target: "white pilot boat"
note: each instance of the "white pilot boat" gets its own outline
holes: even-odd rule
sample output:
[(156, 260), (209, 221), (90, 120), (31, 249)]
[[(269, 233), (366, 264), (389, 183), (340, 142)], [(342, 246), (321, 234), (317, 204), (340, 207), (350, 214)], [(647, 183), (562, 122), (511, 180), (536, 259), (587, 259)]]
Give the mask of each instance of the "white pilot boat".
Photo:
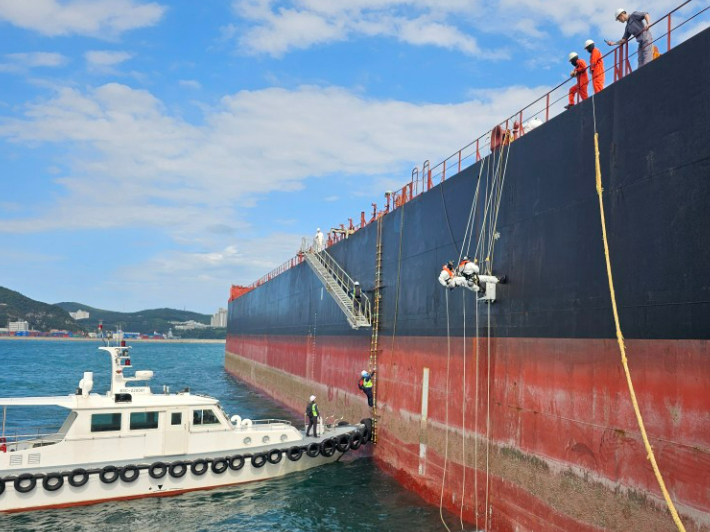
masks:
[[(123, 371), (132, 368), (128, 349), (122, 341), (120, 346), (99, 347), (111, 357), (111, 389), (104, 395), (93, 393), (93, 373), (85, 372), (75, 395), (0, 399), (3, 415), (0, 442), (0, 512), (75, 506), (114, 500), (170, 495), (273, 478), (338, 460), (347, 450), (355, 450), (368, 441), (371, 427), (368, 420), (356, 426), (344, 423), (319, 424), (319, 438), (307, 437), (287, 421), (242, 419), (238, 416), (229, 417), (214, 398), (189, 392), (153, 394), (149, 386), (129, 386), (137, 381), (145, 383), (153, 377), (153, 371), (137, 371), (130, 377)], [(69, 414), (59, 430), (52, 434), (15, 435), (6, 430), (7, 408), (51, 406), (67, 408)]]

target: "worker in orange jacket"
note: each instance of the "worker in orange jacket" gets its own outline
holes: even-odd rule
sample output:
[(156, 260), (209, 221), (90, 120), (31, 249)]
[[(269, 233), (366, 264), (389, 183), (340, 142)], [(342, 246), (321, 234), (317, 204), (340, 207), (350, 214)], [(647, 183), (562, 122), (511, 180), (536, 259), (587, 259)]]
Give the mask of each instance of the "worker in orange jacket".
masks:
[(579, 58), (577, 53), (573, 52), (569, 54), (568, 58), (570, 62), (575, 68), (571, 73), (571, 77), (575, 77), (577, 79), (577, 83), (570, 88), (569, 95), (569, 105), (565, 106), (565, 110), (575, 105), (577, 93), (579, 93), (580, 100), (586, 100), (588, 97), (588, 91), (589, 77), (587, 71), (587, 66), (586, 62)]
[(584, 44), (585, 49), (590, 53), (590, 68), (592, 75), (592, 84), (594, 89), (594, 93), (596, 94), (603, 90), (605, 81), (605, 74), (604, 65), (601, 52), (595, 46), (594, 40), (589, 39)]

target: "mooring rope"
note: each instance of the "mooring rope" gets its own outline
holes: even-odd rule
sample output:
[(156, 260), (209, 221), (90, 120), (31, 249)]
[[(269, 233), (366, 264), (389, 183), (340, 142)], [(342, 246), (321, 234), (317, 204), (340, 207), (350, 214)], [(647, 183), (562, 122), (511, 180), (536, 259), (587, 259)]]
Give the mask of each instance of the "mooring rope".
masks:
[(642, 415), (637, 400), (628, 364), (623, 335), (621, 330), (616, 299), (611, 267), (603, 201), (600, 162), (596, 116), (595, 101), (592, 96), (594, 133), (596, 188), (598, 196), (603, 240), (608, 280), (617, 340), (621, 354), (621, 358), (635, 414), (647, 454), (647, 458), (651, 463), (657, 481), (673, 519), (679, 531), (685, 532), (685, 529), (667, 490), (646, 432)]
[(445, 401), (446, 405), (445, 412), (446, 421), (445, 426), (445, 456), (440, 497), (440, 518), (447, 532), (451, 532), (443, 517), (443, 500), (448, 458), (448, 444), (449, 422), (449, 378), (450, 356), (450, 336), (449, 313), (449, 306), (448, 289), (445, 289), (446, 311), (447, 333), (447, 358), (446, 381), (446, 388)]

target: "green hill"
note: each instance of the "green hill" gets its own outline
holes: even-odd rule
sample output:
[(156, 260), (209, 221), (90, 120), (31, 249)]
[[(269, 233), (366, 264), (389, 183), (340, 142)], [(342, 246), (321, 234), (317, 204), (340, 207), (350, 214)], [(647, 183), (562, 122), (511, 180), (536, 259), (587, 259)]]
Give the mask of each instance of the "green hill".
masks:
[[(126, 332), (138, 332), (149, 335), (155, 331), (165, 334), (172, 327), (174, 334), (187, 338), (199, 337), (204, 338), (213, 338), (211, 330), (175, 331), (173, 322), (183, 322), (192, 320), (209, 326), (211, 316), (192, 312), (166, 308), (146, 310), (130, 313), (125, 313), (100, 309), (74, 302), (63, 302), (55, 304), (68, 312), (74, 312), (78, 310), (84, 310), (90, 313), (90, 318), (80, 321), (81, 325), (89, 331), (96, 331), (99, 321), (103, 321), (104, 331), (111, 331), (118, 328)], [(222, 334), (215, 337), (224, 338), (226, 333), (222, 330)]]
[(85, 333), (85, 327), (73, 320), (66, 310), (55, 305), (46, 304), (29, 298), (15, 291), (0, 286), (0, 327), (7, 327), (8, 321), (27, 321), (30, 329), (47, 332), (53, 329), (70, 331), (77, 333)]

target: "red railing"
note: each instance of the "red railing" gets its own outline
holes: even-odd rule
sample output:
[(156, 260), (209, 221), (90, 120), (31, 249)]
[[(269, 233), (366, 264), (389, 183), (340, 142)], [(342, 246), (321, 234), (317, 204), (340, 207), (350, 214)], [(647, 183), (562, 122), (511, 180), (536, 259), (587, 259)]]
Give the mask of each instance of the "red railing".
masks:
[[(421, 168), (415, 167), (412, 171), (410, 181), (397, 190), (385, 192), (385, 204), (383, 209), (378, 210), (377, 204), (372, 203), (372, 215), (368, 220), (363, 210), (360, 215), (360, 224), (354, 225), (351, 218), (347, 227), (342, 223), (339, 229), (331, 230), (327, 238), (328, 247), (346, 238), (351, 234), (410, 201), (446, 179), (447, 172), (457, 174), (463, 169), (482, 159), (481, 151), (487, 148), (492, 151), (509, 144), (526, 133), (526, 125), (537, 119), (541, 123), (546, 122), (563, 110), (562, 102), (568, 98), (568, 85), (578, 80), (570, 77), (550, 90), (542, 96), (515, 113), (432, 168), (428, 160), (424, 161)], [(673, 27), (671, 16), (696, 0), (687, 0), (649, 26), (648, 29), (661, 25), (665, 21), (666, 33), (654, 39), (653, 45), (662, 40), (666, 41), (666, 53), (672, 48), (672, 33), (710, 10), (710, 6), (701, 9)], [(605, 74), (613, 70), (614, 83), (632, 72), (630, 60), (637, 52), (630, 53), (628, 42), (603, 55), (602, 60), (613, 56), (613, 65), (605, 69)], [(298, 255), (246, 287), (248, 291), (266, 282), (303, 261), (302, 257)]]

